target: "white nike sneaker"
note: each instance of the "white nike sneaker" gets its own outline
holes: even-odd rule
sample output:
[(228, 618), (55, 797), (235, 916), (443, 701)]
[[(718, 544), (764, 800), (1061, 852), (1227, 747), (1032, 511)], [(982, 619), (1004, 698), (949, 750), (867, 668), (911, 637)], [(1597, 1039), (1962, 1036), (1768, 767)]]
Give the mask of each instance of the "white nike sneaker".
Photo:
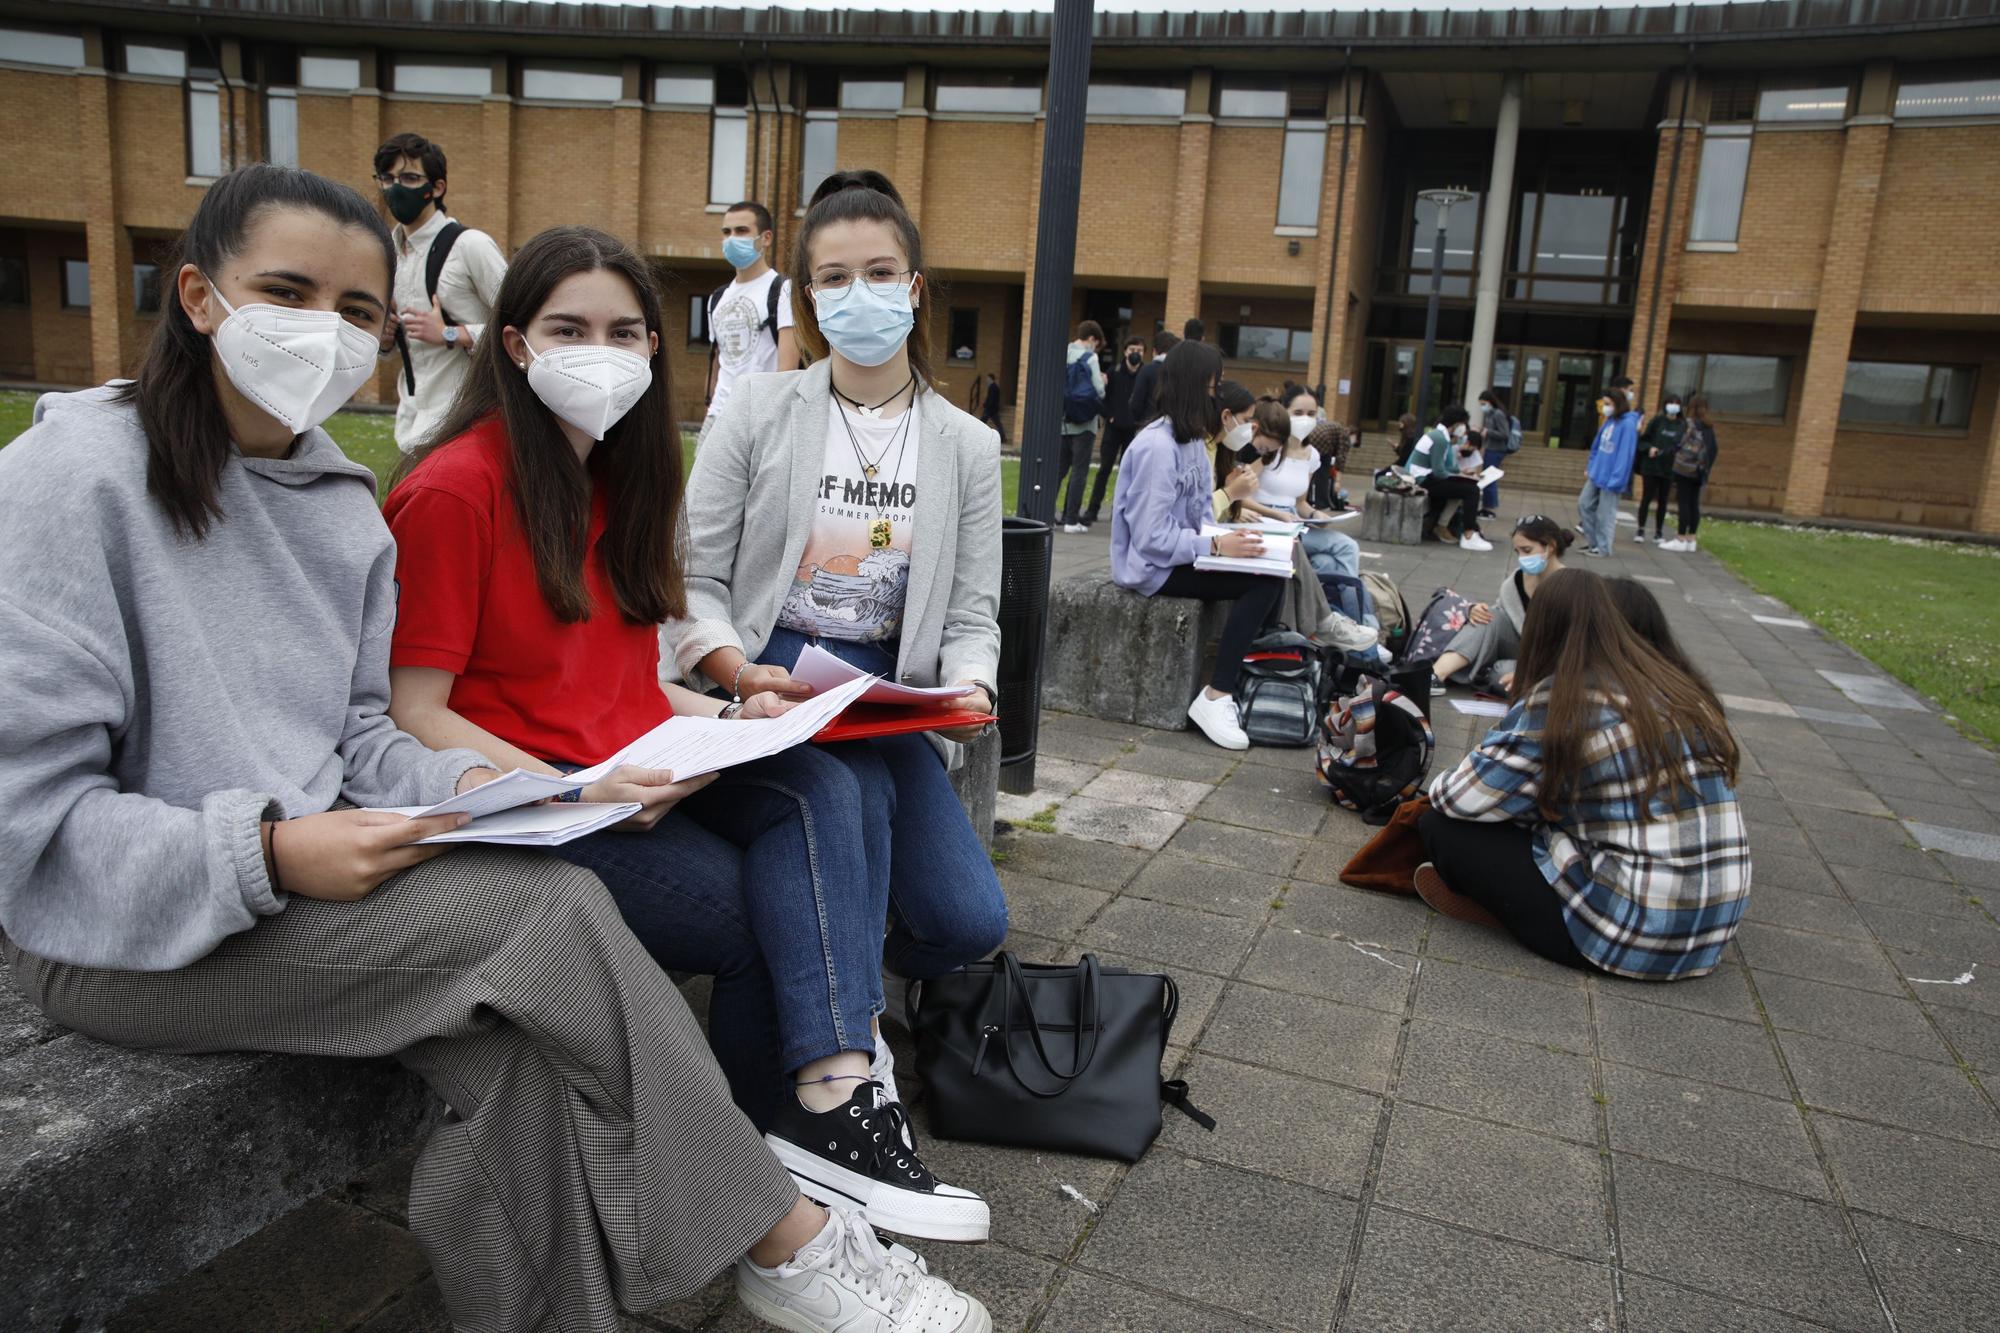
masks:
[(1461, 549), (1478, 552), (1490, 552), (1494, 547), (1477, 533), (1468, 533), (1460, 539), (1458, 544)]
[(786, 1264), (766, 1269), (747, 1257), (738, 1262), (736, 1288), (739, 1301), (751, 1313), (768, 1324), (797, 1333), (992, 1333), (992, 1320), (982, 1303), (928, 1272), (923, 1262), (903, 1246), (884, 1247), (860, 1215), (830, 1207), (828, 1225)]
[(878, 1102), (901, 1102), (894, 1075), (894, 1053), (879, 1029), (875, 1035), (875, 1052), (871, 1063), (869, 1079), (881, 1085)]
[(1189, 717), (1212, 742), (1225, 749), (1239, 751), (1248, 749), (1250, 742), (1241, 725), (1233, 698), (1227, 695), (1211, 699), (1204, 689), (1198, 692), (1187, 711)]

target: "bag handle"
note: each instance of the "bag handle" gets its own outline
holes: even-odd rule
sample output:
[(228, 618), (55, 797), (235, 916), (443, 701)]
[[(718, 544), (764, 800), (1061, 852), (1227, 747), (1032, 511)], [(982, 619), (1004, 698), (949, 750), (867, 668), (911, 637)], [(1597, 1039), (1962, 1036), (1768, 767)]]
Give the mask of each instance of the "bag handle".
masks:
[[(1003, 991), (1001, 1022), (1007, 1024), (1012, 1013), (1014, 992), (1018, 989), (1028, 1016), (1028, 1029), (1036, 1058), (1044, 1071), (1060, 1085), (1049, 1091), (1038, 1088), (1023, 1075), (1015, 1060), (1011, 1029), (1001, 1033), (1010, 1069), (1024, 1089), (1039, 1097), (1057, 1097), (1088, 1070), (1096, 1055), (1100, 1037), (1099, 964), (1096, 954), (1085, 953), (1081, 959), (1076, 1010), (1077, 1054), (1068, 1073), (1056, 1069), (1041, 1038), (1040, 1023), (1018, 957), (1010, 951), (1002, 951), (995, 960), (1002, 965)], [(1085, 1047), (1086, 1031), (1089, 1045)]]

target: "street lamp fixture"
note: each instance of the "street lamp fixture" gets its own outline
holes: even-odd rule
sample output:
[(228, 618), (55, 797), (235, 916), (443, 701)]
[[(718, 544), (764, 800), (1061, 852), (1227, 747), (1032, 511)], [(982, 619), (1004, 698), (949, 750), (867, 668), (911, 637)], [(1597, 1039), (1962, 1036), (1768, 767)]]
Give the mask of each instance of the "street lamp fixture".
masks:
[(1430, 287), (1427, 304), (1423, 357), (1417, 391), (1416, 415), (1420, 428), (1431, 421), (1429, 393), (1437, 330), (1443, 259), (1449, 213), (1453, 206), (1473, 200), (1474, 193), (1463, 188), (1447, 187), (1419, 191), (1417, 197), (1432, 204), (1436, 215), (1436, 230), (1433, 243)]

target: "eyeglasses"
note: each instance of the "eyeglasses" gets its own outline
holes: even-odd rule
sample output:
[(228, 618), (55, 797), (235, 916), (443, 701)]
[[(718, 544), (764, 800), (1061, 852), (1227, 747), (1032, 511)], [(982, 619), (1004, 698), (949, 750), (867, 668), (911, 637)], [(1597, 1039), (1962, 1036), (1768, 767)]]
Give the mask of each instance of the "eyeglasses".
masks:
[(384, 189), (397, 185), (413, 189), (420, 188), (430, 182), (429, 178), (419, 172), (407, 171), (393, 174), (387, 173), (378, 174), (372, 178)]
[(810, 280), (809, 287), (816, 293), (823, 293), (836, 301), (843, 300), (856, 284), (864, 282), (880, 296), (894, 295), (898, 289), (906, 285), (902, 280), (913, 275), (915, 270), (901, 270), (887, 263), (868, 266), (860, 269), (830, 268), (820, 271)]

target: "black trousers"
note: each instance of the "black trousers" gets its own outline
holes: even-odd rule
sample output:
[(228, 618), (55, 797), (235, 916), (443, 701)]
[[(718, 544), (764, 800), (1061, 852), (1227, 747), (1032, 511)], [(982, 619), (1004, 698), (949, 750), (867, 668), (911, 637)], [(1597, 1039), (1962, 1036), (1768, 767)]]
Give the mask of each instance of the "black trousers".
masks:
[(1530, 829), (1511, 822), (1482, 822), (1455, 820), (1432, 809), (1418, 820), (1418, 832), (1432, 863), (1452, 890), (1476, 901), (1493, 913), (1519, 942), (1548, 961), (1589, 971), (1590, 966), (1576, 947), (1564, 921), (1562, 902), (1535, 863)]
[(1676, 475), (1674, 479), (1677, 491), (1678, 532), (1682, 536), (1693, 536), (1697, 534), (1700, 520), (1700, 502), (1702, 483), (1699, 478), (1685, 477)]
[(1445, 508), (1455, 500), (1460, 508), (1454, 530), (1461, 536), (1478, 532), (1478, 512), (1481, 499), (1481, 491), (1475, 479), (1457, 475), (1442, 477), (1434, 473), (1423, 479), (1422, 484), (1430, 497), (1425, 520), (1426, 533), (1435, 527)]
[(1080, 521), (1084, 488), (1088, 479), (1088, 469), (1097, 442), (1093, 432), (1070, 433), (1065, 431), (1062, 435), (1061, 469), (1067, 478), (1067, 488), (1062, 498), (1061, 521), (1065, 524), (1073, 524)]
[(1220, 638), (1215, 668), (1209, 684), (1220, 692), (1234, 694), (1244, 656), (1264, 626), (1271, 620), (1285, 590), (1285, 581), (1275, 577), (1247, 573), (1199, 571), (1191, 565), (1173, 567), (1157, 595), (1189, 598), (1204, 601), (1228, 601), (1232, 603)]
[(1112, 469), (1121, 461), (1123, 452), (1136, 433), (1132, 427), (1115, 424), (1106, 425), (1102, 434), (1099, 447), (1099, 469), (1092, 483), (1091, 492), (1085, 514), (1086, 521), (1094, 522), (1098, 519)]
[(1642, 496), (1639, 503), (1637, 525), (1640, 532), (1644, 533), (1649, 507), (1654, 507), (1654, 532), (1656, 537), (1661, 535), (1666, 519), (1667, 503), (1671, 478), (1666, 476), (1642, 475)]

